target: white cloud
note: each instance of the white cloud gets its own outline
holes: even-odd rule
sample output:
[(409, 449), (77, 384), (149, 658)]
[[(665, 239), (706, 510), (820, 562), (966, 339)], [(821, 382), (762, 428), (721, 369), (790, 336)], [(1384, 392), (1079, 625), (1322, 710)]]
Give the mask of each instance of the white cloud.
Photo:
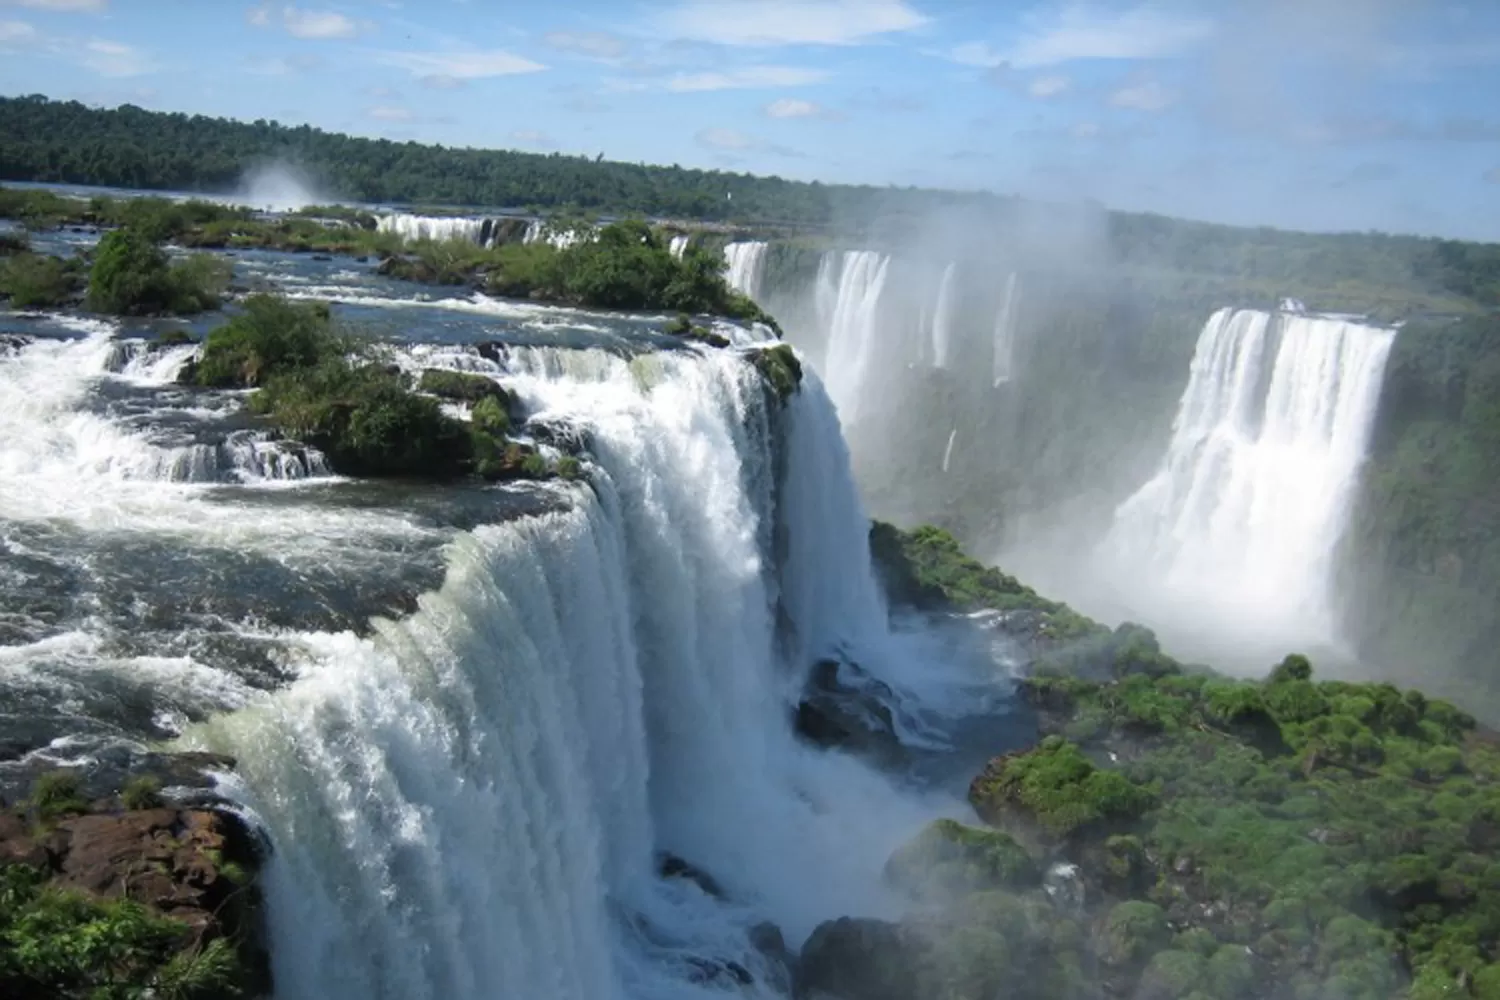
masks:
[(147, 56), (139, 50), (127, 44), (112, 41), (95, 39), (85, 44), (81, 56), (83, 65), (101, 75), (113, 77), (129, 77), (151, 72), (153, 68)]
[(780, 66), (753, 66), (719, 72), (677, 73), (666, 82), (666, 89), (676, 92), (695, 92), (734, 89), (753, 89), (809, 85), (821, 82), (830, 75), (827, 71)]
[(299, 54), (283, 57), (247, 58), (246, 63), (249, 72), (260, 75), (273, 76), (291, 76), (315, 69), (322, 65), (322, 61), (317, 56), (309, 54)]
[(107, 0), (0, 0), (0, 5), (12, 5), (35, 9), (65, 12), (103, 12), (107, 6)]
[(561, 31), (554, 31), (543, 36), (543, 41), (552, 48), (590, 58), (606, 61), (612, 61), (624, 55), (628, 47), (626, 42), (619, 37), (606, 32), (594, 31), (575, 32)]
[(324, 39), (353, 37), (358, 34), (359, 28), (353, 20), (337, 12), (300, 9), (289, 5), (282, 9), (283, 24), (288, 33), (297, 38), (310, 39)]
[(823, 118), (829, 116), (829, 112), (820, 105), (814, 102), (800, 99), (785, 98), (772, 102), (764, 107), (764, 112), (768, 117), (782, 119), (805, 118)]
[(936, 55), (962, 65), (983, 68), (996, 68), (1006, 63), (1006, 57), (983, 41), (965, 42), (945, 51), (933, 51), (926, 54)]
[(369, 117), (380, 121), (401, 122), (411, 121), (415, 116), (413, 112), (406, 108), (397, 106), (378, 106), (369, 109), (367, 113)]
[(729, 0), (686, 0), (660, 18), (658, 26), (662, 33), (675, 38), (735, 46), (818, 45), (850, 45), (863, 43), (883, 34), (907, 31), (921, 26), (929, 20), (912, 8), (906, 0), (757, 0), (753, 2), (733, 2)]
[(1146, 81), (1138, 84), (1128, 85), (1117, 90), (1110, 95), (1109, 104), (1115, 107), (1151, 112), (1157, 112), (1165, 109), (1177, 101), (1177, 94), (1156, 81)]
[(1021, 69), (1054, 65), (1080, 59), (1103, 59), (1126, 60), (1162, 58), (1179, 55), (1209, 38), (1214, 32), (1214, 23), (1203, 17), (1179, 16), (1146, 4), (1126, 10), (1111, 10), (1086, 4), (1071, 3), (1052, 14), (1035, 13), (1024, 18), (1025, 30), (1020, 40), (1006, 56), (1006, 61)]
[(695, 139), (699, 144), (711, 149), (723, 151), (742, 151), (756, 148), (760, 145), (759, 140), (740, 132), (731, 129), (715, 127), (701, 130), (696, 134)]
[(0, 45), (30, 41), (36, 38), (37, 33), (34, 27), (27, 23), (18, 21), (0, 21)]
[(466, 50), (446, 52), (389, 52), (381, 54), (380, 59), (387, 64), (403, 68), (427, 82), (440, 85), (439, 81), (447, 81), (451, 86), (459, 81), (528, 73), (546, 70), (546, 66), (502, 50)]
[(260, 5), (250, 8), (246, 15), (247, 22), (257, 27), (269, 27), (271, 23), (271, 13), (268, 7)]
[(1046, 99), (1060, 95), (1070, 89), (1071, 81), (1066, 75), (1045, 75), (1032, 80), (1027, 86), (1027, 93), (1031, 96), (1038, 99)]

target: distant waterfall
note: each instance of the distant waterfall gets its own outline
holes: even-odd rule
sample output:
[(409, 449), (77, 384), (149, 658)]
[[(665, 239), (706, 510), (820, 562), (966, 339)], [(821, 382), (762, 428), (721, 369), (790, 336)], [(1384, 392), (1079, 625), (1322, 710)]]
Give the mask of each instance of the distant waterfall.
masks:
[(426, 216), (401, 213), (380, 216), (377, 221), (377, 231), (393, 233), (408, 241), (427, 240), (438, 241), (459, 240), (480, 243), (482, 234), (487, 233), (493, 224), (491, 220), (480, 218)]
[(842, 251), (836, 282), (831, 268), (821, 274), (831, 288), (831, 293), (820, 289), (819, 298), (832, 300), (827, 356), (824, 368), (828, 388), (846, 426), (856, 423), (859, 405), (859, 394), (876, 351), (876, 325), (890, 261), (887, 256), (871, 251)]
[(684, 254), (688, 246), (690, 239), (689, 235), (681, 234), (672, 236), (669, 243), (669, 253), (675, 258), (681, 258)]
[(1014, 271), (1008, 275), (1001, 305), (996, 318), (993, 338), (992, 371), (993, 386), (997, 387), (1012, 379), (1014, 372), (1014, 354), (1019, 303), (1018, 275)]
[(765, 254), (769, 246), (765, 241), (731, 242), (723, 250), (728, 266), (727, 281), (731, 287), (752, 299), (758, 300), (761, 290)]
[(1346, 524), (1374, 420), (1384, 369), (1396, 332), (1332, 318), (1223, 308), (1213, 315), (1201, 332), (1164, 461), (1155, 476), (1119, 507), (1106, 546), (1136, 578), (1158, 576), (1179, 600), (1213, 603), (1284, 632), (1325, 639), (1333, 635), (1329, 591), (1333, 554)]
[(932, 319), (931, 334), (933, 366), (940, 369), (947, 369), (952, 362), (954, 276), (957, 265), (951, 261), (942, 272)]

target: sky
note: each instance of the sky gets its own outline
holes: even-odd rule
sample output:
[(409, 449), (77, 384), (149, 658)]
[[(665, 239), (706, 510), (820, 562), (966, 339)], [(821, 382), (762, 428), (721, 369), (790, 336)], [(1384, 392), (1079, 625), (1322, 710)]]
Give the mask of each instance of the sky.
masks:
[(316, 126), (333, 131), (461, 146), (522, 149), (778, 175), (803, 180), (984, 190), (1233, 223), (1315, 230), (1385, 230), (1500, 241), (1500, 0), (553, 0), (323, 0), (309, 5), (228, 0), (0, 0), (0, 92)]

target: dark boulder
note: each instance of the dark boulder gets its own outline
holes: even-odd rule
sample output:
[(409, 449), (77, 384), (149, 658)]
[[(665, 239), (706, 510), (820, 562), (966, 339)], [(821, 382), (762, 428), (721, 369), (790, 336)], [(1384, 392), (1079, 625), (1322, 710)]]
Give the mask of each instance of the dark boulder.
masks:
[(807, 740), (824, 747), (839, 747), (870, 755), (883, 762), (894, 763), (901, 756), (901, 745), (896, 728), (893, 709), (897, 697), (891, 688), (856, 664), (830, 659), (815, 663), (796, 711), (795, 730)]
[(845, 917), (823, 923), (816, 928), (804, 947), (796, 968), (793, 994), (799, 1000), (833, 998), (837, 1000), (916, 1000), (923, 995), (921, 988), (921, 971), (928, 947), (913, 931), (900, 925), (876, 919)]
[(663, 851), (657, 858), (658, 874), (664, 878), (681, 878), (693, 882), (706, 894), (714, 898), (723, 899), (726, 895), (720, 884), (708, 873), (677, 856)]

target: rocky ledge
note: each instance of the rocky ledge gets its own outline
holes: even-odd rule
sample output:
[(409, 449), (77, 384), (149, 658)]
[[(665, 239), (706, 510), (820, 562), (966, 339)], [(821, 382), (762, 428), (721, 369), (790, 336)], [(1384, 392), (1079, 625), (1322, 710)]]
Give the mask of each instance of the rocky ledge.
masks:
[[(257, 874), (264, 847), (237, 816), (208, 805), (184, 805), (165, 797), (158, 777), (144, 771), (102, 790), (97, 779), (69, 770), (49, 770), (36, 775), (25, 798), (4, 804), (0, 816), (0, 996), (17, 1000), (112, 997), (217, 998), (269, 996), (271, 989)], [(175, 762), (174, 771), (227, 767), (233, 762), (192, 756)], [(183, 800), (205, 797), (186, 792)]]

